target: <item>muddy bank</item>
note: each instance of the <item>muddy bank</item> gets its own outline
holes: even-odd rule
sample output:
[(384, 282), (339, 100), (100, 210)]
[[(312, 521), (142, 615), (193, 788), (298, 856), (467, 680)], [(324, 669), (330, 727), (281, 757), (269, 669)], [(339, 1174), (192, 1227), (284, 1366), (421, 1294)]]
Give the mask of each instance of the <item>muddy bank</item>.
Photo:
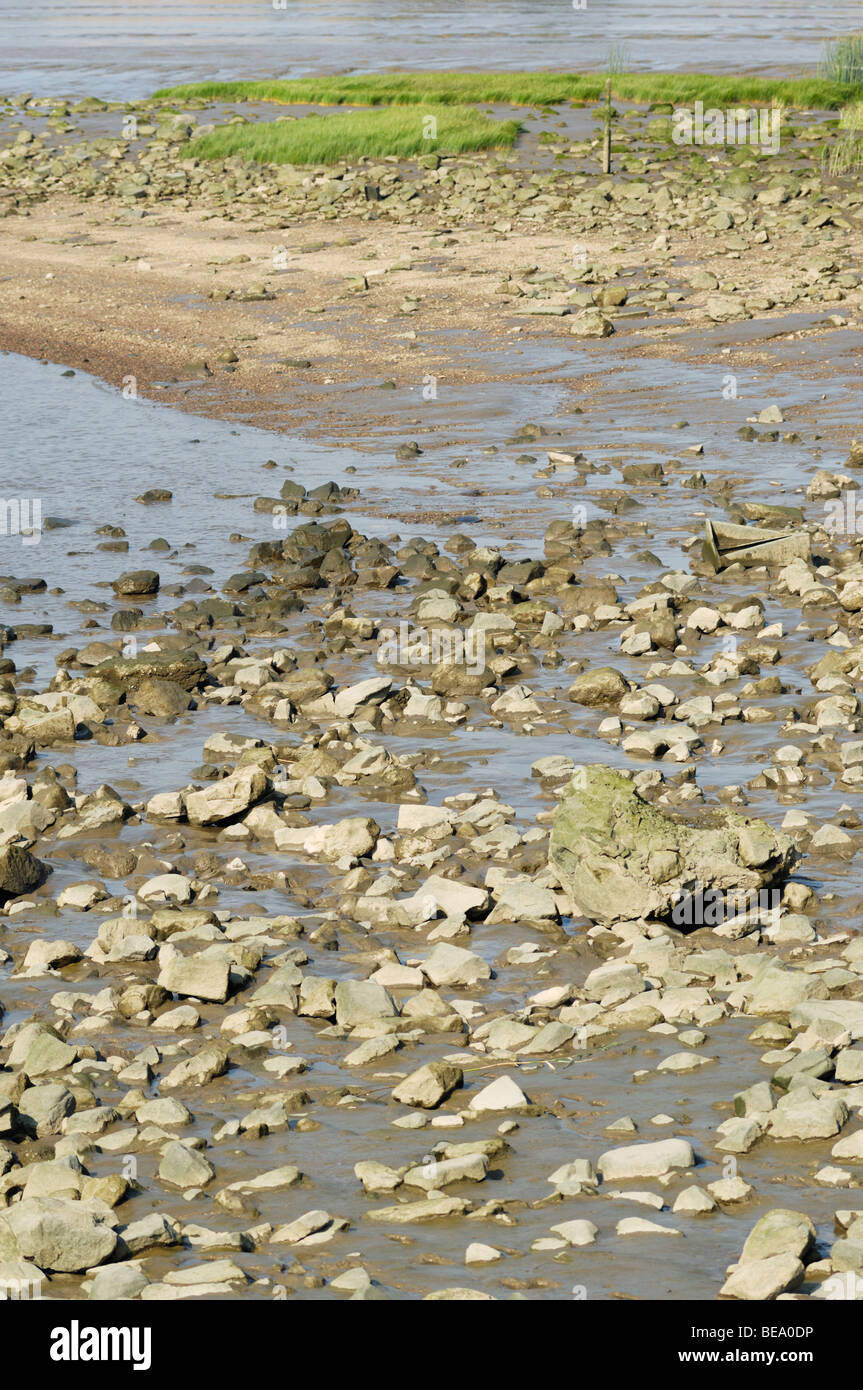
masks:
[[(776, 155), (748, 145), (714, 151), (670, 143), (667, 116), (632, 107), (617, 113), (613, 177), (598, 176), (597, 113), (578, 109), (542, 118), (525, 112), (526, 131), (515, 154), (345, 165), (323, 171), (200, 162), (185, 156), (181, 142), (202, 123), (231, 115), (222, 105), (166, 115), (159, 107), (31, 102), (5, 108), (6, 147), (0, 162), (0, 238), (5, 266), (0, 288), (0, 341), (6, 348), (82, 367), (124, 389), (183, 403), (191, 382), (212, 383), (194, 394), (196, 408), (278, 428), (332, 413), (333, 387), (356, 382), (375, 392), (375, 412), (386, 417), (391, 385), (412, 387), (420, 414), (445, 390), (502, 381), (493, 352), (519, 342), (554, 344), (580, 373), (590, 366), (592, 341), (612, 336), (620, 356), (648, 352), (691, 360), (720, 359), (731, 342), (745, 362), (763, 361), (763, 335), (822, 337), (858, 322), (861, 200), (852, 182), (831, 180), (823, 171), (835, 124), (814, 113), (786, 113)], [(241, 107), (242, 119), (272, 119), (274, 108)], [(466, 352), (457, 345), (464, 334), (474, 335)]]

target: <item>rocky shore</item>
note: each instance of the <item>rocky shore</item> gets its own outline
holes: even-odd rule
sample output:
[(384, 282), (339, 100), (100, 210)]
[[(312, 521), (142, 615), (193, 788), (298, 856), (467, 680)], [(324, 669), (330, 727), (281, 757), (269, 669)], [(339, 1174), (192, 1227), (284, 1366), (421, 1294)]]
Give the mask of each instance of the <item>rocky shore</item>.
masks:
[[(269, 459), (266, 486), (228, 533), (217, 572), (157, 536), (130, 559), (124, 527), (94, 517), (77, 550), (118, 561), (100, 599), (81, 599), (61, 573), (40, 573), (38, 535), (5, 522), (0, 635), (0, 1283), (59, 1299), (308, 1298), (858, 1298), (862, 1281), (863, 963), (857, 796), (863, 776), (863, 571), (856, 527), (847, 525), (863, 455), (842, 423), (811, 429), (767, 402), (737, 436), (753, 454), (812, 447), (811, 466), (783, 488), (729, 478), (696, 442), (655, 463), (607, 459), (535, 421), (491, 446), (539, 479), (537, 494), (561, 508), (533, 546), (516, 515), (497, 546), (469, 518), (434, 535), (374, 534), (361, 510), (387, 515), (386, 475), (316, 485)], [(491, 156), (287, 175), (177, 161), (190, 120), (48, 150), (77, 113), (28, 100), (10, 113), (24, 129), (0, 155), (4, 183), (0, 346), (41, 353), (194, 410), (267, 424), (311, 419), (341, 382), (446, 370), (456, 384), (488, 386), (500, 341), (566, 342), (582, 367), (594, 349), (691, 359), (698, 332), (806, 320), (789, 330), (825, 353), (835, 331), (856, 327), (860, 194), (821, 176), (813, 118), (774, 160), (738, 150), (722, 168), (660, 140), (644, 110), (622, 121), (617, 173), (605, 181), (586, 171), (590, 140), (554, 168)], [(736, 556), (720, 525), (795, 538), (795, 552)], [(28, 621), (28, 604), (68, 588), (64, 631)], [(691, 517), (678, 564), (659, 557), (672, 504)], [(144, 484), (130, 501), (168, 528), (173, 492)], [(481, 330), (483, 351), (452, 358), (439, 331)], [(417, 467), (423, 447), (404, 437), (395, 461)], [(574, 510), (597, 483), (603, 515)], [(704, 515), (714, 519), (722, 553), (704, 544)], [(313, 354), (309, 314), (328, 323)], [(231, 484), (208, 459), (210, 491)], [(741, 336), (735, 363), (762, 352)], [(35, 661), (50, 638), (54, 674)]]

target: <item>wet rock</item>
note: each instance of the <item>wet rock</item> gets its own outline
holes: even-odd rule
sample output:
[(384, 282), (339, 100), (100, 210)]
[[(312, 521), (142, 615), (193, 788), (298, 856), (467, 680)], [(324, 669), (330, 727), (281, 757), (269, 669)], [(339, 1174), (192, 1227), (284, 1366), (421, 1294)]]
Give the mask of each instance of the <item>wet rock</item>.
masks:
[(392, 1093), (393, 1099), (400, 1103), (425, 1109), (434, 1109), (463, 1083), (463, 1074), (460, 1068), (443, 1062), (433, 1062), (418, 1069), (397, 1086)]
[(721, 1297), (752, 1301), (769, 1301), (777, 1298), (780, 1294), (793, 1289), (803, 1280), (804, 1268), (800, 1260), (789, 1254), (777, 1254), (763, 1259), (750, 1261), (733, 1269), (720, 1290)]
[(111, 584), (117, 596), (153, 595), (159, 591), (159, 576), (156, 571), (144, 570), (124, 572), (120, 577)]
[(7, 845), (0, 849), (0, 903), (35, 890), (44, 882), (50, 872), (49, 867), (30, 853), (30, 851), (18, 845)]
[(380, 986), (369, 981), (346, 980), (339, 982), (335, 990), (336, 1020), (338, 1024), (351, 1028), (381, 1019), (394, 1017), (398, 1014), (395, 1004), (389, 993)]
[(190, 824), (201, 826), (217, 824), (243, 814), (259, 801), (268, 788), (267, 774), (260, 766), (251, 765), (239, 768), (228, 777), (199, 792), (188, 793), (185, 798), (186, 811)]
[(798, 856), (791, 840), (760, 821), (749, 821), (727, 807), (712, 812), (704, 829), (675, 820), (641, 798), (633, 782), (619, 772), (597, 765), (585, 767), (568, 789), (554, 817), (549, 858), (580, 911), (599, 922), (668, 916), (674, 907), (696, 892), (757, 889), (785, 876)]
[(569, 698), (575, 702), (590, 707), (617, 707), (620, 701), (629, 691), (629, 684), (620, 672), (610, 667), (601, 667), (593, 670), (582, 672), (569, 689)]
[(500, 1076), (470, 1098), (470, 1109), (479, 1113), (512, 1110), (519, 1110), (528, 1107), (530, 1103), (527, 1097), (515, 1081), (509, 1076)]
[(670, 1139), (656, 1142), (640, 1143), (607, 1151), (600, 1156), (597, 1165), (605, 1182), (622, 1181), (642, 1177), (659, 1177), (677, 1170), (689, 1169), (695, 1166), (695, 1155), (689, 1142), (681, 1139)]
[(228, 996), (230, 984), (230, 969), (227, 962), (214, 959), (206, 960), (199, 957), (183, 957), (177, 956), (167, 964), (158, 977), (158, 984), (173, 994), (224, 1003)]
[(159, 1177), (173, 1186), (181, 1188), (204, 1187), (215, 1177), (215, 1170), (210, 1162), (199, 1152), (190, 1148), (178, 1141), (171, 1141), (165, 1146), (159, 1166)]

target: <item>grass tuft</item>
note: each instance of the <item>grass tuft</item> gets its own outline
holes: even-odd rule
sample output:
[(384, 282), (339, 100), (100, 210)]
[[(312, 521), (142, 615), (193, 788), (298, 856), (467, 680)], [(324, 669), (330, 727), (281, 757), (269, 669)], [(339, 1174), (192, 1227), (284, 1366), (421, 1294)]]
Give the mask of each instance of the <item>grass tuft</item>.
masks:
[(494, 121), (468, 107), (438, 107), (415, 111), (400, 107), (384, 109), (312, 115), (293, 120), (225, 125), (202, 135), (185, 147), (184, 154), (206, 159), (226, 158), (239, 155), (263, 164), (322, 165), (364, 157), (379, 158), (391, 155), (403, 157), (434, 153), (457, 154), (485, 149), (512, 147), (521, 127), (517, 121)]
[[(161, 89), (155, 95), (156, 99), (175, 100), (271, 101), (276, 103), (339, 106), (500, 104), (529, 107), (553, 106), (565, 102), (598, 101), (603, 95), (609, 74), (430, 72), (411, 73), (398, 72), (258, 81), (202, 82)], [(852, 82), (824, 75), (795, 79), (771, 79), (758, 77), (676, 73), (611, 73), (612, 95), (618, 100), (686, 105), (699, 100), (712, 107), (784, 104), (797, 109), (834, 110), (863, 97), (863, 73)]]
[(822, 76), (832, 82), (860, 84), (863, 80), (863, 34), (857, 34), (829, 42), (825, 45), (823, 58), (819, 69)]
[(839, 123), (839, 133), (836, 142), (829, 151), (824, 161), (830, 174), (837, 177), (858, 171), (863, 165), (863, 103), (858, 103), (843, 110)]

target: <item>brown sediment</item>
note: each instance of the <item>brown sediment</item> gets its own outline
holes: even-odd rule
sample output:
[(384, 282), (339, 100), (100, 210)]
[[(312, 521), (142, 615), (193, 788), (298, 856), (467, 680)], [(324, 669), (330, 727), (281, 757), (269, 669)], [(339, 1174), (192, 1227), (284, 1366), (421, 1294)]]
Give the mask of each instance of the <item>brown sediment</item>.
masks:
[[(308, 424), (337, 384), (377, 385), (390, 377), (416, 386), (418, 401), (427, 376), (455, 387), (506, 381), (496, 353), (521, 342), (546, 342), (564, 348), (589, 391), (590, 345), (569, 335), (576, 311), (560, 293), (533, 301), (526, 272), (533, 264), (562, 274), (571, 267), (572, 234), (559, 230), (501, 236), (488, 226), (457, 229), (449, 245), (429, 247), (435, 226), (395, 226), (350, 219), (306, 221), (287, 232), (251, 227), (220, 216), (170, 209), (129, 221), (127, 206), (110, 200), (86, 207), (77, 198), (52, 196), (22, 216), (0, 220), (0, 348), (86, 370), (113, 385), (208, 415), (282, 429)], [(611, 263), (626, 278), (658, 274), (680, 286), (685, 297), (640, 315), (616, 314), (615, 353), (717, 358), (722, 350), (697, 332), (717, 329), (704, 310), (707, 292), (688, 289), (686, 276), (699, 267), (730, 275), (729, 261), (713, 239), (696, 232), (674, 235), (671, 251), (658, 261), (648, 234), (622, 252), (611, 223), (606, 234), (582, 237), (591, 258)], [(810, 253), (790, 234), (733, 261), (733, 273), (745, 293), (796, 281)], [(729, 325), (738, 363), (766, 361), (762, 344), (737, 334), (738, 324)], [(838, 305), (823, 305), (852, 323), (861, 295), (855, 289)], [(862, 236), (856, 227), (845, 232), (843, 249), (852, 263)], [(525, 312), (540, 301), (567, 310), (558, 316)], [(509, 279), (528, 291), (520, 298), (495, 292)], [(237, 297), (263, 284), (272, 297), (248, 302)], [(780, 306), (757, 316), (767, 324), (790, 311)], [(281, 243), (288, 249), (278, 271), (273, 265), (274, 248)], [(366, 276), (369, 289), (351, 289), (348, 277)], [(218, 359), (230, 349), (240, 360), (230, 366)], [(832, 328), (827, 321), (809, 327), (809, 333)], [(385, 419), (386, 399), (374, 407)]]

